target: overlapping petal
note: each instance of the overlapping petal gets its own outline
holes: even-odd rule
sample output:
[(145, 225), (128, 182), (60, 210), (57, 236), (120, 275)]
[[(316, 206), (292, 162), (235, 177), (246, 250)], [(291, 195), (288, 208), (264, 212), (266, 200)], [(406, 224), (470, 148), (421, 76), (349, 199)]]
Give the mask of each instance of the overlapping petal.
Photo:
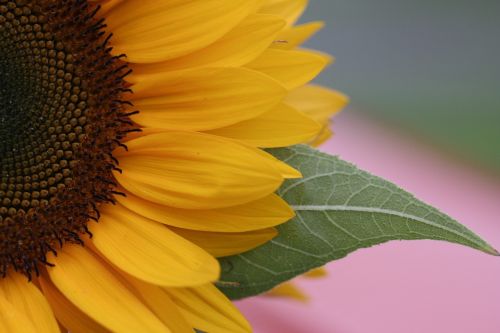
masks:
[[(212, 134), (240, 140), (253, 146), (265, 148), (282, 147), (308, 142), (319, 134), (322, 129), (321, 124), (290, 106), (285, 104), (280, 104), (275, 108), (253, 119), (241, 122), (234, 125), (210, 131), (208, 132)], [(273, 132), (273, 136), (268, 134)]]
[(247, 67), (270, 76), (283, 84), (283, 86), (290, 90), (301, 86), (307, 83), (316, 77), (333, 59), (329, 56), (315, 51), (301, 50), (287, 50), (269, 49), (259, 57), (250, 63), (246, 65)]
[(110, 331), (92, 319), (83, 312), (75, 305), (68, 300), (53, 284), (50, 279), (44, 278), (39, 279), (44, 295), (50, 304), (59, 322), (72, 333), (86, 333), (90, 332), (95, 333), (110, 333)]
[(142, 298), (144, 302), (166, 326), (170, 328), (173, 333), (193, 333), (193, 328), (187, 321), (179, 309), (176, 303), (172, 301), (169, 294), (162, 288), (139, 280), (129, 276), (123, 276), (135, 290), (138, 295)]
[(340, 111), (348, 102), (348, 98), (343, 94), (339, 92), (316, 85), (311, 84), (296, 89), (289, 93), (285, 99), (285, 102), (293, 106), (302, 112), (303, 112), (319, 122), (325, 122), (332, 116)]
[(171, 299), (175, 302), (190, 324), (204, 332), (231, 333), (246, 333), (251, 332), (251, 328), (249, 324), (246, 320), (231, 302), (212, 284), (208, 284), (203, 286), (190, 288), (165, 288)]
[(112, 42), (115, 54), (126, 54), (128, 62), (139, 63), (150, 63), (163, 61), (182, 56), (201, 49), (213, 43), (232, 29), (255, 9), (255, 0), (148, 0), (146, 1), (124, 1), (112, 8), (106, 16), (106, 21), (109, 29), (114, 35)]
[(278, 15), (286, 19), (287, 23), (289, 26), (293, 25), (302, 14), (306, 8), (308, 1), (306, 0), (266, 0), (264, 4), (259, 11), (263, 13)]
[(269, 228), (285, 222), (294, 217), (294, 212), (283, 199), (276, 195), (272, 194), (261, 199), (244, 204), (225, 208), (213, 209), (181, 209), (158, 204), (141, 198), (125, 190), (126, 196), (117, 196), (117, 200), (124, 206), (133, 211), (152, 220), (168, 225), (180, 228), (201, 231), (224, 232), (243, 232)]
[(285, 21), (277, 15), (256, 14), (252, 14), (247, 17), (239, 24), (225, 35), (212, 44), (195, 52), (171, 60), (158, 63), (148, 64), (137, 64), (133, 66), (134, 73), (139, 74), (149, 74), (161, 72), (172, 71), (202, 67), (237, 67), (242, 66), (256, 58), (270, 46), (285, 25)]
[(202, 69), (183, 71), (131, 76), (134, 86), (133, 103), (141, 112), (133, 118), (141, 126), (169, 129), (198, 131), (219, 128), (257, 117), (279, 104), (286, 94), (286, 90), (279, 83), (268, 76), (258, 72), (242, 68), (202, 68)]
[(93, 254), (83, 247), (74, 245), (65, 247), (63, 251), (59, 251), (57, 258), (50, 258), (52, 262), (56, 263), (56, 266), (48, 269), (50, 279), (60, 292), (66, 296), (68, 300), (96, 322), (113, 332), (134, 333), (138, 332), (165, 333), (171, 332), (123, 283), (120, 279), (115, 276), (110, 267), (101, 261)]
[(11, 273), (9, 276), (0, 281), (0, 297), (11, 303), (16, 310), (28, 316), (36, 325), (36, 327), (45, 333), (58, 333), (59, 329), (52, 311), (47, 301), (44, 296), (36, 286), (32, 282), (27, 284), (26, 277), (16, 273)]
[(267, 242), (279, 234), (275, 228), (269, 228), (249, 232), (229, 233), (220, 233), (212, 232), (209, 234), (205, 232), (182, 229), (175, 229), (175, 232), (186, 239), (204, 249), (215, 257), (222, 257), (234, 255), (249, 251)]
[(272, 48), (288, 49), (292, 49), (302, 44), (306, 41), (312, 36), (324, 27), (324, 23), (319, 21), (317, 22), (312, 22), (299, 25), (288, 28), (284, 30), (279, 33), (277, 38), (277, 42), (273, 44)]
[(135, 213), (120, 205), (103, 210), (100, 224), (90, 226), (93, 236), (92, 243), (103, 256), (122, 270), (142, 280), (153, 284), (165, 286), (181, 286), (200, 285), (215, 281), (219, 276), (220, 271), (218, 262), (206, 252), (192, 243), (160, 224)]
[(129, 152), (117, 154), (123, 173), (116, 173), (116, 178), (125, 189), (140, 197), (156, 203), (179, 208), (204, 209), (228, 207), (247, 203), (267, 196), (275, 191), (283, 181), (283, 177), (278, 169), (272, 164), (272, 160), (245, 147), (236, 143), (219, 137), (206, 134), (175, 131), (144, 136), (128, 142)]
[(28, 315), (28, 314), (17, 308), (11, 303), (4, 298), (0, 297), (0, 332), (25, 333), (37, 333), (38, 331), (35, 325), (36, 325)]

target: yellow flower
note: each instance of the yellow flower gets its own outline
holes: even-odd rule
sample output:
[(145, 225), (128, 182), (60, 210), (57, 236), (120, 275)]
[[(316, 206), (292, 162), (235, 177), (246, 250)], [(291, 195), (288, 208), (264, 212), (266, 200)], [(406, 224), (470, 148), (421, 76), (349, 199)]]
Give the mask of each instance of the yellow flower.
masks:
[(329, 136), (328, 119), (346, 104), (344, 95), (308, 83), (332, 60), (327, 54), (296, 48), (320, 28), (322, 23), (294, 24), (307, 5), (305, 0), (0, 0), (0, 252), (0, 273), (0, 332), (15, 332), (74, 332), (193, 332), (193, 328), (206, 332), (247, 332), (251, 330), (245, 319), (213, 284), (221, 273), (216, 257), (237, 254), (261, 245), (276, 235), (275, 226), (289, 220), (294, 212), (274, 193), (286, 178), (301, 177), (295, 170), (260, 149), (304, 143), (320, 143)]

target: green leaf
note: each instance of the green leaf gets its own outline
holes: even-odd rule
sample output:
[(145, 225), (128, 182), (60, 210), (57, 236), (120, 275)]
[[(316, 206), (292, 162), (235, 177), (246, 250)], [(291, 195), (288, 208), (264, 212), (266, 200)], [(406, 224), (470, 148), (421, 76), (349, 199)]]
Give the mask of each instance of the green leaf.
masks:
[(281, 283), (330, 261), (339, 259), (356, 250), (393, 240), (431, 239), (448, 241), (468, 246), (495, 255), (500, 254), (476, 235), (457, 222), (433, 208), (419, 201), (410, 194), (385, 180), (371, 175), (340, 159), (317, 151), (307, 146), (297, 146), (288, 148), (269, 150), (272, 154), (301, 171), (304, 178), (286, 181), (278, 193), (295, 209), (297, 215), (293, 220), (279, 227), (279, 236), (266, 244), (252, 251), (239, 255), (220, 259), (223, 271), (219, 284), (220, 289), (233, 300), (262, 293)]

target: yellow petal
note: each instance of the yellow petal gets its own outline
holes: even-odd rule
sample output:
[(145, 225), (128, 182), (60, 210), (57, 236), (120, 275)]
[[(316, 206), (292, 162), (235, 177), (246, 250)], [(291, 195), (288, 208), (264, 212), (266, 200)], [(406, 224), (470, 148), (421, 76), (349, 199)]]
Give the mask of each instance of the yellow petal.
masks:
[(266, 296), (290, 298), (299, 301), (304, 302), (308, 300), (308, 296), (303, 293), (300, 289), (291, 282), (286, 282), (274, 288), (265, 294)]
[(275, 107), (286, 96), (286, 90), (276, 81), (261, 73), (243, 68), (204, 68), (200, 69), (171, 73), (163, 73), (151, 75), (132, 75), (134, 93), (133, 98), (134, 107), (142, 111), (132, 119), (139, 124), (148, 127), (183, 130), (207, 130), (227, 126), (245, 120), (253, 118)]
[(99, 224), (90, 225), (93, 234), (92, 243), (101, 254), (120, 269), (137, 278), (153, 284), (167, 286), (188, 286), (199, 285), (214, 281), (219, 277), (220, 270), (218, 262), (205, 251), (179, 236), (164, 226), (137, 214), (119, 205), (104, 208)]
[(312, 140), (308, 144), (315, 147), (317, 147), (324, 143), (329, 139), (332, 137), (333, 133), (331, 129), (329, 127), (329, 122), (325, 121), (322, 131)]
[(0, 296), (12, 304), (13, 307), (18, 311), (25, 314), (27, 316), (35, 323), (37, 328), (40, 332), (55, 333), (59, 333), (59, 329), (56, 320), (48, 303), (44, 296), (36, 286), (32, 282), (28, 282), (26, 277), (11, 271), (8, 276), (0, 281)]
[(93, 320), (80, 310), (63, 295), (52, 283), (49, 279), (44, 278), (40, 278), (40, 283), (45, 296), (49, 302), (60, 323), (68, 330), (72, 333), (109, 333), (111, 332)]
[(35, 333), (40, 332), (36, 327), (35, 329), (34, 323), (25, 313), (19, 310), (11, 303), (2, 297), (0, 295), (0, 332), (17, 333)]
[(325, 268), (323, 267), (319, 267), (321, 268), (314, 269), (304, 274), (303, 276), (307, 278), (322, 278), (326, 276), (328, 274)]
[(251, 328), (246, 320), (232, 303), (223, 293), (210, 283), (204, 286), (191, 288), (164, 288), (175, 302), (190, 324), (202, 331), (206, 332), (229, 333), (251, 332)]
[(265, 49), (269, 47), (285, 24), (284, 20), (278, 16), (259, 14), (252, 14), (246, 18), (237, 26), (224, 36), (212, 44), (202, 49), (182, 57), (159, 63), (149, 64), (138, 64), (133, 66), (134, 74), (147, 74), (191, 68), (204, 67), (236, 67), (241, 66), (251, 61), (261, 54)]
[(209, 131), (209, 133), (216, 135), (237, 139), (254, 146), (264, 148), (279, 147), (283, 147), (301, 143), (305, 143), (309, 141), (320, 133), (322, 126), (310, 117), (285, 104), (282, 104), (272, 110), (256, 118), (235, 124), (227, 127)]
[(344, 95), (336, 91), (316, 85), (308, 85), (296, 89), (290, 92), (284, 101), (287, 103), (298, 109), (298, 110), (307, 114), (320, 123), (324, 122), (345, 107), (348, 102), (348, 98)]
[(57, 265), (47, 269), (51, 280), (58, 289), (77, 307), (94, 320), (111, 331), (127, 333), (146, 332), (171, 332), (168, 328), (113, 274), (110, 267), (106, 265), (87, 250), (80, 246), (74, 245), (66, 245), (63, 250), (58, 252), (58, 257), (50, 256), (49, 260)]
[(133, 287), (143, 300), (143, 301), (170, 330), (175, 333), (193, 333), (193, 327), (191, 327), (182, 314), (175, 303), (171, 300), (169, 294), (162, 288), (139, 280), (125, 274), (124, 277)]
[(128, 62), (150, 63), (163, 61), (188, 54), (211, 44), (223, 36), (253, 11), (256, 5), (254, 0), (150, 0), (145, 1), (124, 1), (110, 11), (107, 16), (108, 30), (113, 32), (112, 46), (114, 54), (126, 53)]
[(283, 183), (283, 177), (271, 160), (248, 148), (220, 137), (200, 133), (180, 132), (169, 132), (144, 136), (128, 142), (129, 152), (125, 154), (119, 150), (116, 154), (119, 159), (123, 174), (115, 173), (115, 177), (125, 189), (149, 201), (173, 207), (189, 209), (204, 209), (228, 207), (242, 204), (265, 197), (274, 192)]
[(179, 209), (158, 204), (148, 201), (136, 196), (126, 191), (127, 197), (117, 196), (116, 198), (120, 203), (129, 209), (148, 218), (168, 225), (191, 230), (222, 232), (242, 232), (262, 229), (278, 225), (287, 221), (293, 217), (294, 213), (287, 203), (278, 196), (273, 194), (261, 199), (250, 202), (246, 204), (224, 208), (205, 210), (197, 210)]
[(273, 48), (288, 49), (292, 49), (302, 44), (306, 41), (317, 32), (324, 27), (324, 22), (312, 22), (288, 28), (279, 33), (275, 43), (273, 43)]
[(280, 16), (286, 19), (287, 23), (289, 26), (293, 25), (302, 14), (306, 8), (308, 1), (306, 0), (267, 0), (264, 6), (260, 10), (261, 13), (271, 14)]
[[(271, 155), (267, 153), (260, 149), (258, 149), (253, 146), (246, 144), (240, 140), (235, 140), (228, 138), (225, 139), (233, 141), (239, 145), (243, 145), (255, 153), (260, 155), (271, 163), (273, 167), (279, 171), (283, 178), (288, 179), (293, 179), (302, 177), (301, 173), (287, 164), (275, 158)], [(168, 133), (172, 132), (166, 129), (148, 128), (142, 128), (142, 131), (129, 134), (124, 140), (128, 142), (141, 137), (159, 133)]]
[(205, 232), (177, 228), (173, 230), (184, 238), (206, 250), (215, 257), (224, 257), (243, 253), (262, 245), (275, 237), (278, 233), (276, 229), (272, 228), (265, 229), (248, 232), (234, 233), (227, 233)]
[(266, 74), (277, 80), (290, 90), (301, 86), (307, 83), (316, 77), (327, 65), (333, 58), (317, 52), (303, 50), (299, 51), (271, 49), (269, 49), (259, 57), (247, 65), (247, 67)]
[(278, 169), (281, 175), (286, 179), (296, 179), (302, 177), (300, 171), (292, 167), (285, 162), (282, 161), (269, 154), (263, 150), (247, 144), (242, 142), (236, 139), (235, 141), (245, 145), (254, 152), (260, 155), (268, 160), (273, 162), (274, 167)]

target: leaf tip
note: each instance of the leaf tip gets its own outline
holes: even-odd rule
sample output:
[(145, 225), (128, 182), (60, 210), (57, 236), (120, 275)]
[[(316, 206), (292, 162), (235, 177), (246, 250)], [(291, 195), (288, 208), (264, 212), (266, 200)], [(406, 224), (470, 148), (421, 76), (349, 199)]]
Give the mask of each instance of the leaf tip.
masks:
[(484, 250), (485, 252), (494, 256), (500, 256), (500, 252), (499, 252), (494, 248), (492, 246), (488, 245)]

